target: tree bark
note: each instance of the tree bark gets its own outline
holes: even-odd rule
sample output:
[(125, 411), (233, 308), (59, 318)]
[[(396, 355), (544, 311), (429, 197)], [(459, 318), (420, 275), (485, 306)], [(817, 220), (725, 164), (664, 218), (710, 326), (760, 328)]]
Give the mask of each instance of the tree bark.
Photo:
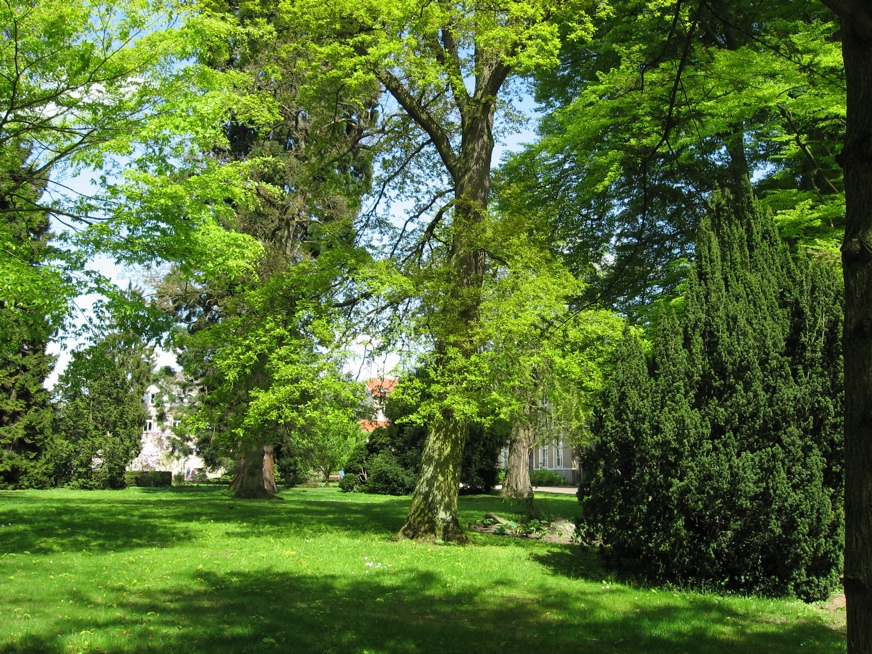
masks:
[[(462, 113), (463, 129), (455, 183), (455, 206), (452, 229), (452, 239), (448, 257), (449, 290), (440, 309), (440, 331), (437, 336), (437, 366), (450, 365), (449, 356), (468, 360), (476, 349), (475, 334), (479, 319), (480, 295), (485, 267), (485, 254), (480, 240), (486, 218), (490, 188), (491, 159), (493, 150), (494, 93), (483, 99), (475, 97)], [(466, 537), (456, 517), (464, 439), (463, 421), (457, 418), (451, 409), (444, 408), (441, 417), (430, 425), (423, 449), (421, 470), (406, 523), (400, 531), (399, 536), (416, 540), (466, 542)]]
[(263, 444), (258, 444), (248, 448), (238, 462), (234, 477), (230, 487), (236, 497), (242, 499), (271, 499), (277, 495), (278, 491), (275, 479), (274, 450), (273, 445)]
[(869, 654), (872, 650), (872, 5), (858, 0), (825, 0), (824, 4), (835, 10), (841, 18), (843, 55), (847, 82), (847, 116), (845, 142), (839, 161), (845, 171), (846, 226), (842, 252), (842, 259), (845, 287), (845, 314), (843, 340), (845, 383), (845, 549), (844, 580), (847, 608), (847, 630), (848, 652), (852, 654)]
[(457, 511), (463, 444), (463, 424), (452, 417), (444, 415), (441, 420), (434, 421), (429, 427), (422, 456), (421, 469), (406, 523), (400, 531), (399, 536), (416, 540), (427, 541), (468, 542), (458, 519)]
[(531, 424), (514, 424), (512, 428), (512, 434), (506, 476), (501, 493), (504, 498), (516, 500), (523, 502), (532, 502), (534, 494), (529, 473), (529, 462), (530, 452), (535, 440), (535, 430)]
[(503, 498), (516, 501), (523, 512), (529, 518), (540, 517), (540, 512), (536, 510), (534, 503), (534, 494), (530, 477), (530, 453), (535, 441), (535, 429), (530, 422), (526, 421), (519, 425), (513, 425), (513, 430), (506, 476), (501, 493)]

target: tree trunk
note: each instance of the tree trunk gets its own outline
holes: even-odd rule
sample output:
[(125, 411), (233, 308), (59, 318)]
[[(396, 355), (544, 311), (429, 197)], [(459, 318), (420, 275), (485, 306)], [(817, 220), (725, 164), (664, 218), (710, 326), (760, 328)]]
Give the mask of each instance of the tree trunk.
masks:
[(840, 12), (847, 87), (847, 117), (845, 143), (839, 160), (845, 171), (846, 225), (842, 256), (845, 291), (845, 315), (843, 341), (845, 372), (845, 549), (844, 584), (847, 602), (848, 651), (853, 654), (872, 652), (872, 9), (866, 1), (826, 3)]
[(237, 463), (237, 468), (230, 488), (234, 493), (235, 497), (242, 499), (271, 499), (277, 495), (278, 491), (275, 480), (274, 451), (272, 445), (257, 444), (247, 449)]
[[(452, 240), (447, 263), (450, 287), (442, 301), (439, 331), (436, 335), (437, 365), (457, 366), (457, 361), (468, 361), (476, 349), (475, 336), (479, 319), (480, 293), (485, 267), (485, 255), (480, 241), (487, 212), (490, 183), (490, 168), (494, 142), (492, 132), (494, 112), (493, 100), (476, 103), (476, 110), (465, 114), (458, 173), (455, 179), (455, 205), (452, 229)], [(398, 536), (419, 540), (464, 542), (468, 541), (456, 517), (464, 439), (464, 425), (449, 408), (444, 408), (440, 418), (430, 425), (422, 454), (421, 470), (406, 523)]]
[(468, 540), (458, 520), (457, 513), (464, 433), (463, 423), (449, 416), (434, 422), (429, 427), (422, 456), (421, 469), (406, 523), (399, 533), (400, 537), (426, 541), (443, 541), (464, 543)]
[(541, 517), (534, 504), (534, 494), (530, 477), (530, 454), (535, 438), (535, 429), (528, 421), (518, 426), (513, 425), (513, 435), (511, 443), (506, 477), (501, 494), (506, 499), (513, 500), (518, 503), (520, 509), (528, 518)]
[(512, 428), (512, 434), (506, 476), (501, 493), (504, 498), (516, 500), (523, 502), (531, 502), (534, 495), (529, 472), (529, 462), (530, 452), (535, 440), (535, 430), (531, 424), (514, 424)]

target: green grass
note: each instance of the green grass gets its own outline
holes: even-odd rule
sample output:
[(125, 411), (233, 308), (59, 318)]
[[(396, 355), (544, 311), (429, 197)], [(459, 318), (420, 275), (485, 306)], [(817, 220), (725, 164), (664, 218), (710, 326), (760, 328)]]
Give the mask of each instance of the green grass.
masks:
[[(728, 597), (632, 587), (609, 578), (594, 553), (578, 547), (473, 533), (471, 546), (423, 545), (391, 540), (404, 521), (409, 499), (341, 493), (336, 488), (286, 490), (283, 502), (245, 502), (232, 499), (222, 489), (208, 488), (134, 489), (114, 492), (37, 491), (0, 492), (0, 652), (312, 652), (457, 653), (520, 652), (845, 652), (844, 614), (792, 601)], [(461, 497), (462, 522), (478, 521), (486, 511), (509, 512), (497, 497)], [(578, 508), (574, 496), (554, 496), (542, 500), (545, 514), (573, 517)]]

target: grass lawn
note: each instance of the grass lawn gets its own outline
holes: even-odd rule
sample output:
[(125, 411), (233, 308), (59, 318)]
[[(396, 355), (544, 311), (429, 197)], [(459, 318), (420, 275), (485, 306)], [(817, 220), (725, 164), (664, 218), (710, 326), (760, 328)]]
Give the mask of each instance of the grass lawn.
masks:
[[(343, 493), (334, 488), (283, 491), (284, 502), (243, 502), (212, 486), (96, 492), (58, 491), (0, 491), (0, 652), (236, 652), (369, 653), (644, 652), (845, 652), (844, 613), (792, 601), (726, 597), (632, 587), (609, 579), (594, 553), (578, 547), (476, 533), (471, 546), (423, 545), (391, 540), (404, 521), (409, 499)], [(509, 512), (496, 496), (461, 497), (462, 522), (478, 521), (486, 511)], [(551, 495), (542, 500), (545, 514), (573, 518), (578, 508), (574, 496)]]

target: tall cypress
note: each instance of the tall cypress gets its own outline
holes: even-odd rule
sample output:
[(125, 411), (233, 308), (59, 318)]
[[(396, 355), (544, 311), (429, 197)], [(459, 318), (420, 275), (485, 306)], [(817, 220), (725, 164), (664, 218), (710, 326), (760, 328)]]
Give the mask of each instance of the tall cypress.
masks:
[[(584, 455), (583, 468), (598, 472), (585, 478), (579, 493), (588, 521), (601, 532), (604, 548), (614, 562), (632, 559), (650, 579), (737, 591), (797, 596), (810, 600), (825, 597), (837, 585), (842, 537), (841, 356), (839, 346), (841, 293), (837, 272), (827, 262), (794, 261), (780, 241), (773, 222), (751, 201), (719, 196), (701, 227), (682, 308), (660, 318), (647, 380), (616, 373), (609, 384), (594, 425), (599, 444)], [(636, 500), (631, 507), (619, 501), (612, 511), (603, 498), (604, 491), (613, 497), (630, 492)], [(651, 393), (644, 403), (622, 405), (647, 386)], [(632, 440), (619, 436), (632, 430)]]
[(45, 260), (49, 235), (49, 219), (47, 213), (35, 208), (34, 203), (43, 192), (43, 187), (26, 174), (28, 149), (11, 147), (6, 149), (2, 163), (10, 168), (0, 170), (0, 257), (9, 257), (0, 269), (4, 290), (0, 298), (0, 488), (6, 489), (43, 484), (44, 479), (40, 472), (40, 455), (50, 435), (52, 415), (48, 392), (42, 384), (51, 371), (53, 358), (45, 351), (53, 328), (44, 299), (33, 287), (32, 280)]

